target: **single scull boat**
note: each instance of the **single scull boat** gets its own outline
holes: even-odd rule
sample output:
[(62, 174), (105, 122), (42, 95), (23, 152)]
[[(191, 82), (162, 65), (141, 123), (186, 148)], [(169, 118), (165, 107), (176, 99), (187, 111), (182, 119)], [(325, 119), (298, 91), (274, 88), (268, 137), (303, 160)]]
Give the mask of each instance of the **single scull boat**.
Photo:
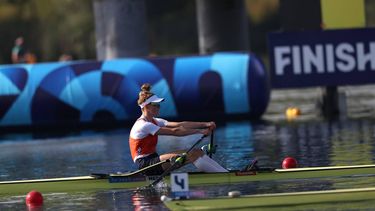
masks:
[[(151, 183), (153, 178), (141, 175), (142, 169), (136, 172), (121, 174), (95, 174), (88, 176), (44, 179), (5, 181), (0, 182), (0, 196), (21, 195), (26, 194), (32, 190), (37, 190), (43, 193), (79, 192), (103, 190), (110, 189), (133, 189), (146, 186)], [(242, 172), (238, 171), (234, 171), (227, 173), (196, 173), (198, 172), (189, 173), (189, 185), (204, 185), (227, 184), (246, 182), (274, 180), (297, 179), (336, 177), (362, 175), (375, 175), (375, 164), (370, 165), (341, 166), (323, 167), (300, 168), (288, 169), (272, 169), (266, 168), (255, 171)], [(169, 175), (164, 178), (169, 182)]]

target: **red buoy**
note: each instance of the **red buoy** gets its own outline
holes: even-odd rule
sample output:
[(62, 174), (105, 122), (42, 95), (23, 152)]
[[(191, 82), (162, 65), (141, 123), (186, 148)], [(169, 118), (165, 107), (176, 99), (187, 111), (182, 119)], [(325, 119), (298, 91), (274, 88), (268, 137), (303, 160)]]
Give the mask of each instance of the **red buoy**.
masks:
[(296, 168), (298, 164), (296, 159), (292, 157), (287, 157), (283, 160), (282, 165), (282, 167), (283, 169)]
[(26, 197), (26, 205), (30, 207), (38, 207), (43, 205), (43, 197), (41, 193), (37, 191), (32, 191), (28, 193)]

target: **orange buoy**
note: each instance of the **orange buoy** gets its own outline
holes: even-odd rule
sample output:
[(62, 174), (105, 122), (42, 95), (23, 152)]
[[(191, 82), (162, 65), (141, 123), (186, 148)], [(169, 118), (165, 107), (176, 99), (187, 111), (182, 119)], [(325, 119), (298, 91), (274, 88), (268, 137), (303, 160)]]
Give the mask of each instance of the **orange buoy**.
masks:
[(285, 114), (287, 119), (290, 120), (294, 119), (300, 115), (301, 115), (301, 110), (299, 108), (295, 107), (290, 107), (286, 109)]

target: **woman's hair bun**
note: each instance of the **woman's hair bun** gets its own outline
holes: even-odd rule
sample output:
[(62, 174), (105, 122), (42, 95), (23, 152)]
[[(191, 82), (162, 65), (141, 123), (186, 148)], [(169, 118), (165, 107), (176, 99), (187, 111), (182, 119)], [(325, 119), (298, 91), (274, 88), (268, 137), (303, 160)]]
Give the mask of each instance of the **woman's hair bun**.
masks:
[(148, 83), (146, 83), (141, 86), (141, 91), (150, 91), (151, 89), (151, 85)]
[(141, 87), (141, 91), (139, 93), (139, 97), (137, 103), (138, 101), (138, 105), (140, 105), (144, 102), (150, 97), (153, 95), (155, 95), (150, 91), (151, 89), (151, 85), (148, 83), (144, 83)]

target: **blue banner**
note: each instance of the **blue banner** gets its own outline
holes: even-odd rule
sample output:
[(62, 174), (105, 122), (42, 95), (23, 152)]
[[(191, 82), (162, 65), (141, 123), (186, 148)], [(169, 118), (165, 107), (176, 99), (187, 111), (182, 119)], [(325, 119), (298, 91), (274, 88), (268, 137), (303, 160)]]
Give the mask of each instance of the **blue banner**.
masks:
[(334, 30), (314, 31), (289, 32), (271, 33), (269, 36), (269, 49), (271, 68), (271, 76), (272, 88), (294, 88), (299, 87), (322, 86), (357, 85), (375, 82), (375, 28), (364, 28), (362, 29)]
[(268, 104), (269, 94), (268, 79), (263, 64), (254, 55), (246, 53), (217, 53), (212, 55), (158, 58), (129, 58), (101, 61), (83, 61), (31, 64), (4, 65), (0, 66), (0, 126), (46, 126), (77, 125), (81, 123), (112, 123), (116, 120), (121, 121), (133, 121), (140, 116), (141, 111), (137, 104), (138, 94), (143, 83), (151, 83), (154, 93), (166, 99), (161, 106), (160, 116), (177, 119), (183, 117), (201, 117), (210, 115), (210, 119), (232, 115), (245, 115), (250, 118), (259, 118), (264, 112)]

